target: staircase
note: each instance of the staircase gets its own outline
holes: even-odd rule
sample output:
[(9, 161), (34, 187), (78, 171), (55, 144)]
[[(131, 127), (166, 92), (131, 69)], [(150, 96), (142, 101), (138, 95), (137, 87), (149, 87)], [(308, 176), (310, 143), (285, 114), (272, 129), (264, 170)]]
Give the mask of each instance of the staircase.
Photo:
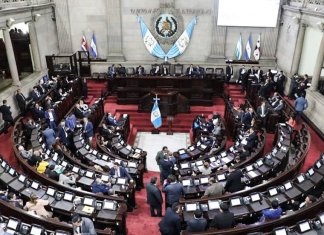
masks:
[(102, 93), (104, 93), (106, 92), (108, 87), (108, 83), (107, 81), (97, 80), (88, 79), (87, 82), (88, 93), (88, 97), (85, 99), (85, 103), (86, 103), (90, 106), (99, 98), (101, 97)]
[(241, 91), (241, 85), (237, 84), (228, 84), (224, 86), (225, 90), (225, 93), (230, 97), (233, 102), (235, 106), (239, 106), (239, 104), (241, 104), (245, 102), (245, 97), (243, 93)]

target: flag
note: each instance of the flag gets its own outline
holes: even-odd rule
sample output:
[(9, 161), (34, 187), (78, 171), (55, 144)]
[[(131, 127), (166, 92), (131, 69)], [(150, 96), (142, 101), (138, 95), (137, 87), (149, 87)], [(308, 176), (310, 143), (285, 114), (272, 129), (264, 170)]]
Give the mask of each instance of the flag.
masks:
[(254, 54), (253, 52), (255, 60), (258, 61), (260, 59), (261, 49), (260, 47), (261, 35), (259, 34), (258, 40), (255, 47)]
[(142, 38), (145, 45), (150, 54), (159, 58), (165, 58), (165, 53), (161, 47), (151, 33), (145, 24), (141, 16), (138, 17), (138, 22), (140, 23)]
[(252, 45), (252, 41), (251, 34), (250, 34), (246, 45), (245, 52), (245, 59), (246, 61), (250, 60), (251, 56)]
[(96, 38), (93, 32), (92, 39), (90, 45), (90, 47), (91, 53), (94, 59), (96, 59), (98, 55), (97, 50), (96, 42)]
[(88, 47), (86, 39), (84, 35), (82, 37), (82, 42), (81, 47), (82, 51), (87, 52), (88, 51)]
[(237, 60), (240, 60), (242, 55), (242, 37), (240, 34), (239, 40), (237, 42), (236, 49), (235, 53)]
[(151, 116), (151, 121), (155, 129), (159, 128), (162, 124), (162, 119), (160, 110), (158, 106), (158, 100), (159, 100), (158, 98), (154, 98), (155, 102), (154, 101), (154, 105), (152, 109)]
[(173, 58), (178, 56), (182, 54), (185, 50), (189, 44), (191, 38), (192, 32), (197, 22), (196, 17), (194, 17), (188, 25), (184, 32), (182, 34), (169, 51), (166, 56), (166, 60), (168, 58)]

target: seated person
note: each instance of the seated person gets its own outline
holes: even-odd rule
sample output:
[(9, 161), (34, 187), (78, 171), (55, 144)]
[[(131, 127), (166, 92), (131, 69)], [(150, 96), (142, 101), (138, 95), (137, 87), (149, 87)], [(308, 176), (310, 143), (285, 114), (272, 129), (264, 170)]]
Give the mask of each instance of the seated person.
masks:
[(102, 183), (104, 182), (100, 179), (102, 178), (96, 178), (95, 182), (93, 183), (91, 188), (93, 193), (100, 193), (107, 194), (108, 196), (111, 187), (111, 183), (106, 183), (108, 184)]
[(109, 128), (104, 122), (100, 128), (99, 126), (99, 132), (101, 136), (105, 137), (105, 138), (110, 140), (114, 137), (117, 137), (118, 135), (114, 133), (114, 131), (110, 128)]
[(106, 124), (109, 126), (120, 126), (124, 124), (123, 122), (117, 121), (116, 116), (114, 116), (110, 113), (108, 113), (106, 120)]
[(110, 175), (116, 178), (120, 177), (123, 178), (129, 178), (127, 179), (132, 180), (132, 178), (128, 172), (124, 167), (120, 166), (120, 164), (116, 162), (115, 162), (113, 167), (110, 171)]
[(19, 208), (23, 208), (23, 203), (22, 199), (17, 198), (17, 195), (15, 193), (6, 191), (0, 191), (0, 200), (6, 201), (7, 202), (15, 207)]
[(41, 163), (42, 159), (40, 150), (36, 150), (36, 152), (35, 150), (31, 157), (27, 159), (27, 163), (31, 166), (37, 166), (40, 161)]
[(308, 195), (303, 202), (302, 202), (291, 200), (291, 204), (290, 209), (292, 209), (294, 211), (299, 210), (299, 209), (307, 207), (311, 205), (317, 201), (317, 198), (316, 197), (312, 195)]
[(199, 171), (200, 171), (202, 175), (210, 175), (212, 173), (212, 169), (209, 162), (208, 161), (204, 161), (203, 166), (201, 167), (199, 167)]
[(185, 229), (189, 232), (202, 232), (206, 230), (207, 225), (207, 221), (204, 217), (203, 219), (203, 213), (200, 211), (195, 211), (194, 214), (194, 218), (193, 218), (188, 221), (187, 222), (187, 229)]
[(54, 103), (51, 96), (46, 96), (45, 99), (45, 105), (44, 103), (45, 110), (53, 109), (54, 105)]
[(33, 101), (36, 102), (42, 99), (42, 95), (41, 94), (37, 88), (37, 86), (34, 86), (32, 92), (31, 90), (31, 94), (30, 95)]
[(111, 76), (109, 77), (114, 78), (115, 77), (117, 73), (117, 69), (116, 69), (114, 64), (112, 64), (112, 66), (108, 68), (108, 73), (107, 71), (108, 76)]
[(284, 103), (282, 99), (280, 99), (276, 106), (273, 106), (273, 110), (277, 112), (278, 112), (282, 111), (284, 107)]
[(74, 186), (76, 183), (76, 179), (74, 173), (66, 169), (64, 169), (64, 171), (59, 176), (59, 183), (63, 185), (72, 186)]
[(126, 68), (120, 64), (119, 63), (119, 67), (117, 69), (117, 75), (124, 76), (126, 76)]
[(59, 181), (59, 174), (53, 169), (55, 169), (55, 165), (51, 164), (53, 165), (48, 165), (48, 166), (45, 171), (45, 175), (49, 178), (56, 181)]
[(143, 75), (145, 75), (145, 70), (140, 64), (136, 69), (136, 74), (140, 76)]
[(162, 76), (169, 76), (170, 75), (168, 69), (166, 67), (162, 66), (161, 75)]
[(280, 98), (281, 99), (278, 93), (279, 92), (274, 92), (273, 96), (271, 98), (270, 96), (268, 100), (272, 107), (275, 106), (276, 103), (279, 102)]
[(228, 203), (224, 202), (223, 201), (220, 205), (220, 210), (214, 217), (210, 225), (210, 227), (213, 227), (219, 229), (224, 229), (233, 228), (235, 224), (234, 214), (233, 213), (229, 211), (229, 207)]
[(237, 152), (239, 153), (238, 154), (240, 161), (245, 161), (247, 157), (251, 156), (250, 155), (250, 152), (247, 146), (243, 146), (241, 150)]
[(33, 152), (31, 148), (29, 151), (25, 150), (25, 148), (21, 145), (19, 145), (18, 148), (18, 150), (21, 156), (25, 159), (27, 159), (31, 158), (31, 157), (33, 154)]
[(157, 65), (151, 69), (150, 74), (153, 75), (160, 75), (161, 74), (160, 67), (161, 66)]
[(223, 195), (225, 191), (223, 185), (216, 180), (215, 178), (211, 177), (209, 180), (209, 185), (205, 191), (204, 196), (204, 197), (219, 196)]
[(86, 111), (85, 113), (80, 106), (80, 104), (78, 103), (75, 105), (74, 114), (77, 119), (81, 119), (88, 116), (89, 114), (90, 113)]
[(197, 70), (198, 69), (194, 67), (193, 64), (189, 64), (191, 65), (186, 69), (186, 75), (190, 76), (194, 76), (198, 74)]
[(64, 99), (68, 94), (67, 92), (64, 92), (62, 88), (59, 88), (57, 94), (57, 98), (60, 100)]
[(37, 103), (36, 103), (32, 111), (33, 116), (35, 120), (40, 120), (44, 118), (45, 118), (45, 112), (42, 106), (41, 106)]
[(89, 108), (87, 104), (81, 99), (79, 102), (81, 110), (84, 112), (89, 112)]
[(212, 131), (213, 135), (218, 136), (220, 136), (222, 133), (222, 129), (220, 124), (216, 119), (214, 120), (213, 121), (214, 127)]
[(49, 201), (47, 200), (39, 199), (36, 195), (32, 193), (30, 196), (30, 201), (27, 202), (23, 209), (27, 210), (28, 211), (34, 211), (36, 215), (37, 215), (48, 218), (48, 217), (52, 217), (52, 213), (47, 211), (45, 208), (49, 203)]
[(225, 187), (226, 192), (231, 192), (231, 193), (239, 191), (244, 189), (245, 188), (245, 184), (241, 181), (241, 179), (243, 176), (243, 174), (241, 170), (240, 169), (236, 169), (232, 166), (230, 166), (229, 169), (229, 173), (230, 173), (227, 178), (227, 179), (224, 189)]
[(263, 222), (268, 220), (279, 219), (281, 217), (282, 211), (281, 206), (280, 208), (278, 200), (275, 200), (271, 202), (271, 207), (272, 208), (263, 210), (263, 214), (261, 218), (260, 217), (260, 222)]

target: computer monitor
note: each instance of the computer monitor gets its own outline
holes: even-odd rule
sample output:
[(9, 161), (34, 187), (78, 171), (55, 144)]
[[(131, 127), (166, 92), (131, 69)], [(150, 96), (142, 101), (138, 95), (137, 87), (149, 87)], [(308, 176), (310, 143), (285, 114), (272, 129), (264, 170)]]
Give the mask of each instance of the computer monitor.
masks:
[(252, 203), (253, 202), (261, 201), (261, 198), (259, 193), (254, 194), (250, 195)]
[(103, 207), (102, 209), (112, 210), (116, 210), (117, 206), (117, 203), (114, 201), (104, 201)]
[(89, 206), (93, 206), (94, 202), (94, 200), (95, 199), (91, 198), (84, 197), (83, 204)]
[(250, 165), (246, 167), (246, 171), (252, 171), (253, 169), (253, 165)]
[(190, 168), (189, 163), (182, 163), (180, 164), (181, 168), (182, 169), (186, 169)]
[(19, 223), (19, 221), (15, 219), (11, 218), (10, 218), (7, 223), (7, 226), (6, 227), (8, 228), (16, 231), (18, 227)]
[(195, 203), (186, 203), (185, 205), (185, 209), (187, 212), (196, 211), (197, 209), (197, 204)]
[(196, 165), (198, 166), (202, 166), (203, 165), (203, 161), (199, 160), (201, 161), (196, 161)]
[(3, 169), (4, 168), (5, 168), (7, 164), (5, 161), (2, 161), (1, 165)]
[(142, 152), (142, 150), (137, 148), (136, 150), (135, 148), (135, 153), (141, 154)]
[(136, 168), (137, 166), (138, 165), (134, 162), (128, 162), (128, 165), (127, 166), (131, 168)]
[(39, 235), (43, 234), (43, 230), (45, 230), (41, 228), (36, 226), (32, 226), (30, 233), (30, 235)]
[(20, 175), (18, 179), (20, 182), (24, 183), (26, 179), (27, 178), (23, 175)]
[(182, 149), (183, 150), (179, 150), (179, 154), (182, 155), (180, 154), (185, 154), (186, 152), (186, 151)]
[(16, 172), (13, 168), (10, 168), (10, 169), (8, 173), (12, 176), (14, 176)]
[(72, 168), (72, 172), (77, 173), (79, 172), (80, 168), (79, 168), (75, 166)]
[(70, 235), (68, 234), (70, 233), (61, 231), (57, 231), (56, 230), (55, 235)]
[(191, 179), (184, 179), (186, 180), (182, 180), (182, 185), (185, 186), (191, 186)]
[(94, 172), (88, 171), (87, 170), (85, 176), (89, 178), (93, 178)]
[(188, 149), (191, 151), (195, 150), (195, 147), (194, 146), (190, 146)]
[(220, 157), (225, 157), (227, 154), (226, 150), (225, 152), (224, 150), (220, 155), (222, 156)]
[(286, 190), (288, 190), (292, 188), (292, 186), (291, 182), (288, 182), (284, 184), (285, 191)]
[(274, 196), (278, 194), (278, 192), (276, 188), (273, 188), (268, 190), (270, 196)]
[(311, 230), (311, 227), (308, 221), (304, 221), (304, 222), (299, 223), (297, 226), (300, 233), (306, 232)]
[(261, 159), (256, 162), (259, 167), (263, 165), (263, 160)]
[(115, 159), (115, 163), (116, 162), (119, 164), (121, 164), (121, 160), (119, 159)]
[(200, 179), (200, 184), (208, 184), (209, 180), (209, 178), (207, 177), (203, 177), (201, 178)]
[(285, 228), (282, 228), (274, 231), (274, 235), (287, 235), (287, 232)]
[(303, 183), (301, 182), (305, 181), (305, 177), (303, 175), (299, 175), (297, 178), (298, 183)]
[(108, 182), (109, 178), (109, 176), (107, 175), (101, 175), (101, 180), (102, 180), (106, 182)]
[(74, 195), (70, 193), (67, 193), (67, 191), (64, 195), (63, 200), (65, 200), (70, 202), (74, 201), (73, 200)]
[(231, 206), (237, 206), (241, 205), (241, 201), (240, 198), (235, 198), (230, 200)]
[(33, 181), (31, 185), (31, 189), (32, 188), (36, 190), (38, 190), (40, 186), (41, 185), (37, 182)]
[(310, 176), (314, 175), (314, 173), (315, 173), (313, 168), (311, 168), (307, 171)]
[(125, 185), (126, 183), (126, 179), (124, 178), (117, 178), (116, 184)]
[(55, 154), (54, 155), (52, 158), (53, 161), (56, 162), (57, 162), (58, 158), (58, 156), (59, 155)]
[(64, 161), (60, 164), (64, 167), (66, 167), (68, 163), (65, 161)]
[(214, 156), (209, 159), (211, 163), (212, 162), (215, 162), (216, 160), (216, 158)]
[(318, 216), (322, 225), (324, 225), (324, 213), (323, 213)]
[(218, 174), (217, 177), (218, 181), (224, 181), (226, 178), (225, 174)]
[(48, 187), (46, 193), (46, 194), (50, 196), (54, 196), (56, 191), (56, 190), (50, 187)]
[(108, 160), (108, 156), (104, 155), (102, 156), (102, 160), (107, 161)]
[(320, 161), (317, 161), (316, 163), (316, 167), (319, 168), (321, 168), (322, 164)]
[(215, 210), (220, 208), (220, 204), (218, 200), (208, 200), (208, 206), (209, 210)]

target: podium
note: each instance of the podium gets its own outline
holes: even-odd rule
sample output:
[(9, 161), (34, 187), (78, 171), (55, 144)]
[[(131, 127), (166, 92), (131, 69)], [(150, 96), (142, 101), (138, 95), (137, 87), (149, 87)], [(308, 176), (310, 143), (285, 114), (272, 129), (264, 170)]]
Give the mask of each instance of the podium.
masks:
[(139, 104), (138, 111), (143, 112), (151, 112), (154, 102), (153, 98), (157, 96), (160, 100), (158, 102), (159, 107), (162, 117), (170, 116), (174, 116), (178, 113), (187, 113), (190, 111), (190, 107), (188, 99), (182, 95), (177, 91), (173, 91), (165, 89), (160, 89), (162, 90), (154, 90), (147, 94), (141, 98)]

